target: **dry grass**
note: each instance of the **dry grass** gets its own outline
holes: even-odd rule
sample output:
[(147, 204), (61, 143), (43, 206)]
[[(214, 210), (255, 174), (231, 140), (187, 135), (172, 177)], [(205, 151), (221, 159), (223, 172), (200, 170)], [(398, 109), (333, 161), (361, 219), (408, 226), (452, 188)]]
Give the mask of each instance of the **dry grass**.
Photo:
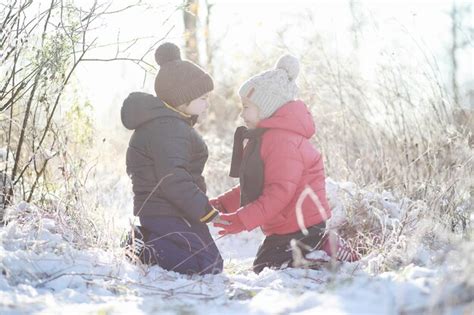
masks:
[[(412, 69), (390, 57), (378, 65), (373, 79), (368, 80), (360, 70), (355, 56), (340, 57), (325, 50), (325, 43), (316, 37), (308, 38), (306, 51), (301, 52), (301, 73), (298, 79), (300, 98), (307, 103), (315, 118), (317, 133), (313, 140), (325, 158), (326, 174), (337, 181), (349, 181), (373, 193), (389, 191), (394, 195), (387, 200), (397, 203), (405, 212), (391, 223), (386, 221), (390, 216), (385, 200), (360, 194), (341, 196), (349, 219), (338, 231), (359, 251), (369, 256), (382, 255), (382, 261), (377, 265), (379, 270), (393, 269), (416, 260), (416, 254), (410, 251), (422, 242), (432, 249), (452, 243), (451, 233), (465, 240), (472, 240), (473, 144), (473, 113), (451, 102), (435, 65), (427, 61)], [(126, 204), (117, 203), (121, 196), (116, 196), (119, 175), (125, 174), (124, 159), (129, 133), (112, 131), (105, 142), (96, 141), (96, 147), (90, 148), (77, 147), (66, 156), (61, 156), (50, 166), (57, 171), (58, 165), (65, 171), (53, 177), (57, 189), (41, 189), (40, 198), (50, 200), (52, 214), (63, 216), (73, 232), (84, 237), (78, 244), (85, 246), (113, 247), (118, 244), (113, 215), (107, 212), (111, 207), (126, 208)], [(240, 105), (237, 90), (243, 80), (272, 66), (273, 61), (287, 49), (283, 47), (271, 56), (261, 56), (248, 60), (247, 67), (219, 82), (211, 100), (212, 109), (208, 120), (198, 128), (208, 144), (210, 156), (205, 172), (209, 196), (213, 197), (235, 185), (237, 181), (228, 177), (234, 129), (239, 125)], [(129, 183), (123, 183), (123, 188), (130, 189)], [(112, 177), (103, 175), (114, 173)]]
[[(310, 107), (316, 122), (317, 134), (313, 141), (323, 153), (327, 175), (338, 181), (349, 181), (366, 190), (374, 193), (373, 197), (361, 194), (341, 196), (349, 219), (338, 231), (359, 251), (369, 257), (376, 257), (377, 272), (396, 269), (410, 263), (426, 263), (415, 250), (425, 247), (445, 253), (457, 248), (457, 238), (461, 239), (460, 244), (473, 238), (472, 209), (474, 123), (472, 111), (452, 103), (449, 94), (441, 82), (439, 70), (426, 59), (414, 70), (392, 58), (377, 66), (374, 80), (367, 80), (359, 70), (354, 56), (339, 58), (325, 51), (319, 39), (314, 39), (303, 54), (302, 69), (299, 79), (300, 97)], [(235, 183), (227, 178), (231, 155), (232, 133), (239, 123), (238, 116), (240, 107), (237, 89), (242, 82), (235, 79), (234, 83), (227, 81), (215, 93), (224, 97), (214, 97), (212, 118), (201, 128), (209, 144), (211, 157), (206, 169), (206, 177), (211, 188), (211, 196), (223, 192)], [(280, 53), (251, 60), (248, 67), (234, 77), (244, 79), (273, 66), (270, 62), (287, 50), (283, 47)], [(390, 201), (402, 209), (401, 217), (390, 217)], [(383, 194), (386, 190), (392, 193), (387, 200), (381, 200), (375, 193)], [(414, 58), (419, 57), (425, 52), (413, 51)], [(434, 260), (444, 260), (441, 255)]]
[[(387, 63), (378, 65), (375, 80), (367, 81), (351, 57), (344, 59), (335, 57), (324, 50), (323, 45), (318, 39), (312, 39), (302, 61), (302, 72), (299, 78), (300, 98), (306, 102), (312, 111), (317, 127), (317, 135), (313, 140), (324, 156), (327, 175), (339, 181), (351, 181), (362, 187), (375, 191), (389, 190), (398, 198), (406, 198), (425, 202), (431, 216), (436, 217), (451, 230), (462, 232), (468, 229), (472, 200), (473, 182), (472, 178), (473, 168), (474, 121), (472, 111), (451, 103), (449, 95), (443, 86), (435, 65), (428, 63), (418, 65), (418, 69), (410, 69), (393, 59), (388, 59)], [(213, 116), (202, 129), (210, 141), (216, 134), (220, 143), (210, 148), (211, 154), (223, 155), (219, 152), (229, 152), (232, 141), (232, 132), (238, 124), (239, 100), (236, 94), (238, 86), (243, 82), (227, 83), (215, 93), (226, 97), (213, 99)], [(248, 69), (242, 70), (249, 76), (271, 67), (269, 60), (276, 60), (280, 53), (276, 52), (274, 56), (251, 60)], [(214, 171), (216, 166), (211, 159), (208, 168), (212, 168), (211, 176), (217, 176)], [(217, 159), (218, 164), (229, 160), (229, 156)]]

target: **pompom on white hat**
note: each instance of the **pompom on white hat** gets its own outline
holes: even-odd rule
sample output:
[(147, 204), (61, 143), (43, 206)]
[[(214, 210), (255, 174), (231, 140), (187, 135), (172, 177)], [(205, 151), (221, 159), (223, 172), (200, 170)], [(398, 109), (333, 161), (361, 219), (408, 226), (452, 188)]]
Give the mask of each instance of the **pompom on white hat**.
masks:
[(299, 73), (300, 67), (298, 59), (294, 56), (288, 54), (280, 57), (276, 64), (274, 69), (269, 70), (252, 77), (242, 84), (239, 90), (239, 94), (242, 98), (246, 98), (253, 102), (260, 109), (260, 118), (265, 119), (269, 117), (282, 106), (290, 101), (294, 100), (297, 96), (298, 88), (295, 81)]

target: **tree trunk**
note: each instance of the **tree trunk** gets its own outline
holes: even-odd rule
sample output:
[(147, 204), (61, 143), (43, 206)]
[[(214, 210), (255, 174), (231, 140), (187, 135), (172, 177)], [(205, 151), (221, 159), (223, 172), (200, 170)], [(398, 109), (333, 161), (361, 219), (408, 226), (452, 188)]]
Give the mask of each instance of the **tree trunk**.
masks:
[(353, 47), (357, 50), (359, 47), (359, 38), (360, 24), (358, 16), (356, 7), (357, 5), (354, 0), (349, 0), (349, 6), (352, 19), (351, 32), (353, 36)]
[(210, 20), (211, 12), (213, 5), (214, 4), (210, 4), (208, 0), (206, 0), (206, 8), (207, 8), (205, 24), (204, 37), (206, 45), (207, 67), (206, 71), (207, 70), (211, 75), (212, 77), (213, 73), (213, 50), (210, 35)]
[(185, 55), (187, 59), (199, 65), (199, 56), (197, 34), (197, 24), (198, 20), (199, 4), (198, 0), (186, 0), (186, 6), (184, 11), (183, 9), (184, 32), (185, 42)]
[(455, 1), (453, 1), (452, 6), (451, 15), (450, 13), (451, 19), (451, 29), (452, 41), (450, 54), (452, 69), (451, 77), (453, 96), (453, 100), (455, 105), (459, 105), (459, 89), (457, 83), (457, 77), (458, 65), (456, 55), (458, 48), (457, 38), (458, 36), (457, 32), (458, 20), (458, 12)]

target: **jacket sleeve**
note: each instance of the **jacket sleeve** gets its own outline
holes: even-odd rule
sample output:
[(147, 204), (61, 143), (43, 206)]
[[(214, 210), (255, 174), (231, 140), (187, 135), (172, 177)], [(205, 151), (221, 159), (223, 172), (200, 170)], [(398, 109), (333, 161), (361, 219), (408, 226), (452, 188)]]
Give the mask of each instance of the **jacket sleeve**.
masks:
[(231, 189), (216, 198), (223, 208), (222, 210), (226, 213), (232, 213), (238, 210), (240, 206), (240, 185), (237, 185)]
[(155, 175), (159, 184), (157, 188), (158, 193), (180, 210), (181, 214), (189, 219), (208, 223), (219, 213), (210, 204), (208, 198), (204, 192), (198, 187), (189, 171), (192, 151), (191, 135), (190, 130), (183, 128), (182, 124), (171, 121), (156, 122), (157, 126), (150, 139), (150, 151), (153, 157)]
[(276, 145), (276, 140), (268, 139), (267, 143), (262, 143), (262, 158), (264, 162), (264, 185), (262, 193), (258, 199), (237, 211), (239, 217), (248, 231), (264, 224), (279, 214), (290, 202), (295, 197), (295, 193), (303, 174), (304, 166), (300, 153), (297, 147), (293, 142), (282, 140), (278, 141), (278, 145)]

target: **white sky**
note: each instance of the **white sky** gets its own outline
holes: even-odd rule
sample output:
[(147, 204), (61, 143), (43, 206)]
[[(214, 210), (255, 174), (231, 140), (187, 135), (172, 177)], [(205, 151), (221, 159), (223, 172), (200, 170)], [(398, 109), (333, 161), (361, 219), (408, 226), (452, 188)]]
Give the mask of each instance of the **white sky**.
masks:
[[(222, 62), (215, 68), (225, 74), (225, 70), (234, 71), (236, 63), (243, 68), (247, 60), (256, 54), (263, 56), (271, 54), (277, 32), (283, 29), (291, 28), (290, 35), (284, 42), (297, 56), (300, 47), (304, 45), (303, 37), (310, 32), (317, 32), (334, 43), (334, 47), (328, 47), (329, 50), (337, 50), (339, 55), (352, 51), (352, 42), (347, 36), (352, 21), (347, 0), (318, 1), (300, 0), (285, 1), (281, 0), (243, 0), (239, 1), (225, 0), (210, 0), (214, 5), (211, 17), (211, 39), (220, 46), (214, 59)], [(450, 34), (450, 23), (448, 15), (452, 1), (427, 1), (399, 0), (397, 1), (356, 1), (362, 5), (367, 22), (365, 28), (367, 30), (360, 42), (360, 52), (361, 64), (369, 77), (376, 57), (381, 48), (397, 49), (415, 41), (438, 61), (446, 80), (450, 77), (447, 60)], [(80, 88), (97, 107), (99, 115), (110, 119), (110, 115), (117, 115), (123, 98), (131, 91), (138, 90), (153, 92), (154, 73), (149, 74), (147, 81), (143, 84), (144, 74), (142, 70), (130, 63), (87, 63), (80, 68), (78, 74)], [(99, 34), (102, 42), (113, 41), (119, 32), (122, 39), (130, 39), (150, 36), (147, 45), (162, 37), (174, 26), (166, 40), (182, 44), (182, 16), (180, 11), (171, 14), (182, 1), (150, 1), (156, 7), (145, 11), (135, 9), (124, 15), (111, 16), (106, 22), (106, 32)], [(472, 47), (458, 56), (462, 64), (459, 80), (461, 83), (472, 82), (473, 59)], [(147, 55), (147, 61), (154, 64), (153, 51)], [(410, 60), (409, 51), (405, 56), (408, 61), (416, 64), (417, 60)], [(313, 22), (309, 24), (307, 16), (313, 16)], [(103, 51), (104, 57), (112, 52)], [(219, 74), (215, 73), (218, 85)], [(120, 1), (121, 5), (129, 1)], [(86, 4), (89, 0), (80, 2)]]

